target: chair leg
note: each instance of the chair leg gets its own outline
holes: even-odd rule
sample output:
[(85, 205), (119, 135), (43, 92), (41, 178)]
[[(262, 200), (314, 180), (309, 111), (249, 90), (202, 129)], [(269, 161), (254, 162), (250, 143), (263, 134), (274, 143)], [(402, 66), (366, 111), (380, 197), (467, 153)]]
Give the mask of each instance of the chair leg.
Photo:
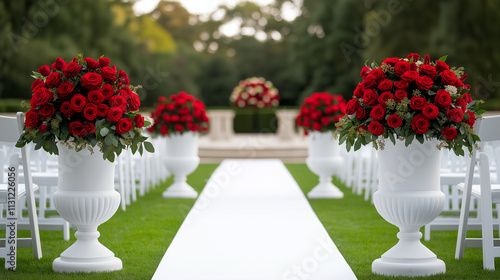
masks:
[(38, 221), (36, 210), (36, 204), (35, 206), (34, 196), (33, 192), (27, 191), (26, 196), (27, 205), (31, 236), (33, 252), (35, 258), (39, 260), (42, 256), (41, 244), (39, 232)]
[(468, 223), (470, 203), (471, 198), (470, 194), (470, 190), (464, 190), (462, 200), (461, 215), (460, 213), (458, 232), (456, 249), (455, 256), (456, 259), (463, 259), (465, 246)]
[(493, 222), (491, 198), (484, 194), (482, 203), (480, 203), (480, 206), (482, 214), (482, 239), (483, 261), (483, 265), (484, 269), (495, 270), (495, 265), (494, 258), (495, 260), (494, 249)]

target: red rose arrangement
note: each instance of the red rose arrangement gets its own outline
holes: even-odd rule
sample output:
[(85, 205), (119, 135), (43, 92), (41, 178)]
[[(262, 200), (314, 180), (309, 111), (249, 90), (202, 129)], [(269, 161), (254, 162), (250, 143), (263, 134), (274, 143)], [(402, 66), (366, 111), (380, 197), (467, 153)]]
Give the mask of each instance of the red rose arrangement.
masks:
[(314, 93), (310, 96), (304, 99), (304, 101), (301, 105), (299, 114), (296, 119), (296, 126), (304, 128), (304, 134), (308, 135), (309, 131), (334, 131), (336, 128), (336, 123), (345, 115), (346, 109), (346, 100), (340, 95), (336, 95), (325, 92), (317, 92), (319, 93)]
[(280, 98), (278, 94), (278, 90), (273, 86), (272, 82), (268, 81), (261, 77), (253, 77), (240, 81), (239, 85), (234, 88), (230, 97), (230, 101), (238, 108), (266, 108), (278, 107)]
[(43, 148), (49, 153), (58, 154), (57, 142), (64, 144), (78, 151), (88, 147), (91, 151), (96, 145), (103, 154), (103, 158), (113, 162), (116, 156), (125, 148), (130, 147), (134, 154), (137, 150), (142, 154), (144, 148), (151, 152), (155, 151), (152, 144), (144, 140), (148, 139), (141, 134), (143, 126), (149, 124), (138, 112), (140, 104), (139, 96), (134, 92), (134, 87), (130, 85), (128, 76), (123, 70), (117, 70), (116, 66), (110, 66), (110, 60), (104, 56), (96, 60), (89, 57), (84, 58), (82, 54), (67, 62), (58, 57), (52, 65), (45, 65), (33, 72), (35, 80), (32, 85), (32, 94), (29, 111), (26, 113), (25, 128), (16, 146), (21, 147), (31, 142), (36, 144), (35, 149)]
[(173, 133), (183, 133), (187, 131), (196, 132), (206, 132), (208, 129), (208, 125), (209, 119), (206, 113), (206, 108), (204, 103), (193, 96), (181, 91), (179, 94), (168, 97), (159, 97), (159, 103), (155, 105), (155, 110), (150, 113), (155, 123), (147, 130), (153, 134), (166, 135)]
[(442, 140), (438, 147), (445, 147), (453, 151), (458, 155), (464, 155), (463, 147), (467, 147), (471, 151), (476, 142), (480, 140), (473, 130), (474, 121), (483, 114), (485, 110), (479, 110), (480, 101), (474, 101), (469, 93), (470, 85), (464, 83), (467, 76), (464, 72), (463, 67), (457, 68), (447, 65), (445, 56), (436, 61), (431, 61), (429, 55), (425, 55), (423, 59), (417, 53), (413, 53), (404, 58), (388, 58), (379, 66), (374, 63), (370, 66), (364, 66), (361, 71), (363, 81), (359, 83), (354, 91), (352, 99), (348, 101), (346, 108), (346, 115), (339, 123), (339, 127), (337, 131), (341, 143), (345, 142), (348, 150), (353, 146), (356, 150), (372, 141), (376, 148), (380, 145), (382, 149), (384, 140), (388, 138), (394, 143), (396, 138), (404, 140), (407, 146), (415, 139), (422, 143), (427, 139), (435, 139)]

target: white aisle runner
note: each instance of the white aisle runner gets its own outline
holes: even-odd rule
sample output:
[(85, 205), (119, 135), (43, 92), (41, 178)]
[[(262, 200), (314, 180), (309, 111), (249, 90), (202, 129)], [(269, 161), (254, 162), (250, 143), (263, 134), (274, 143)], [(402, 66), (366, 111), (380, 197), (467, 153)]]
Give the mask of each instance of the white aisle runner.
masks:
[(338, 250), (314, 212), (294, 179), (280, 160), (224, 160), (213, 174), (170, 245), (153, 277), (158, 280), (238, 280), (242, 279), (255, 280), (293, 280), (318, 279), (343, 280), (356, 279), (355, 275)]

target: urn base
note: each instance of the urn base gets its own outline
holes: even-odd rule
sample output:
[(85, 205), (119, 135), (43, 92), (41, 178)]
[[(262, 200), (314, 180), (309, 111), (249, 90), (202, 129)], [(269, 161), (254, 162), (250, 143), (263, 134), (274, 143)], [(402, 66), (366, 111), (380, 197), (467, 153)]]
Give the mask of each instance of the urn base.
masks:
[(388, 260), (383, 257), (376, 260), (372, 263), (372, 272), (376, 274), (384, 275), (389, 276), (408, 276), (412, 277), (417, 276), (427, 276), (444, 273), (446, 272), (445, 264), (442, 260), (435, 258), (432, 260), (423, 260), (423, 262), (417, 262), (420, 260), (412, 259)]
[(165, 190), (162, 194), (164, 198), (195, 198), (199, 195), (198, 194), (190, 185), (185, 182), (175, 182)]
[(330, 182), (326, 183), (321, 183), (314, 187), (307, 195), (308, 199), (329, 198), (343, 198), (343, 192), (342, 192), (334, 185)]

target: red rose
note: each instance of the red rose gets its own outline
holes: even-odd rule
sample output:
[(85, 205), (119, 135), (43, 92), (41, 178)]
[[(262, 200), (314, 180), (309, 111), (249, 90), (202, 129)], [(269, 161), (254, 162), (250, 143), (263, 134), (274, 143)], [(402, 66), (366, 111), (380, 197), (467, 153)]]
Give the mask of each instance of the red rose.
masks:
[(109, 59), (105, 57), (101, 57), (100, 59), (99, 57), (99, 63), (101, 67), (105, 67), (109, 65), (110, 64), (110, 60)]
[(469, 112), (471, 111), (465, 113), (469, 115), (469, 117), (466, 122), (471, 128), (474, 126), (475, 122), (475, 116), (474, 112)]
[(394, 67), (395, 67), (395, 75), (399, 77), (400, 76), (404, 74), (405, 72), (409, 70), (410, 66), (409, 62), (402, 60), (401, 60), (397, 62)]
[(106, 83), (106, 84), (103, 85), (101, 89), (100, 89), (103, 95), (106, 100), (109, 100), (110, 97), (113, 96), (114, 92), (114, 89), (112, 85)]
[(412, 82), (417, 80), (419, 76), (419, 73), (417, 71), (411, 70), (409, 70), (407, 71), (401, 75), (401, 79), (408, 82)]
[(464, 86), (463, 82), (459, 79), (456, 79), (455, 82), (454, 86), (458, 88), (460, 88), (464, 87)]
[(30, 102), (31, 106), (33, 107), (42, 105), (52, 101), (53, 99), (53, 93), (49, 90), (47, 88), (41, 87), (34, 92)]
[(46, 86), (50, 88), (51, 87), (58, 87), (61, 82), (61, 74), (56, 72), (51, 72), (47, 77), (45, 81)]
[(107, 120), (112, 122), (116, 122), (121, 118), (123, 114), (123, 110), (121, 108), (117, 107), (112, 107), (108, 109), (107, 116)]
[(82, 76), (81, 80), (82, 86), (88, 89), (92, 90), (99, 89), (99, 88), (102, 84), (102, 79), (101, 75), (98, 74), (93, 72), (89, 72)]
[(99, 62), (98, 62), (93, 59), (89, 57), (87, 57), (83, 60), (87, 63), (87, 67), (90, 69), (95, 69), (99, 67), (100, 66)]
[(374, 76), (370, 75), (369, 75), (361, 82), (362, 86), (366, 89), (372, 89), (376, 86), (378, 82)]
[(378, 87), (382, 92), (391, 91), (393, 86), (393, 82), (392, 81), (388, 79), (384, 79), (383, 81), (379, 83)]
[(100, 104), (97, 106), (98, 116), (101, 117), (106, 117), (107, 115), (107, 114), (109, 107), (105, 104)]
[(199, 130), (199, 126), (196, 124), (191, 124), (189, 128), (189, 130), (195, 132)]
[(137, 114), (137, 116), (136, 114), (133, 120), (133, 122), (137, 128), (142, 128), (144, 125), (144, 118), (141, 114)]
[[(131, 111), (135, 111), (139, 110), (140, 103), (141, 105), (140, 99), (138, 95), (134, 93), (132, 93), (132, 94), (128, 102), (128, 103), (130, 110)], [(188, 108), (187, 108), (188, 110), (190, 109)]]
[(166, 109), (169, 111), (174, 111), (176, 107), (175, 104), (171, 103), (170, 103), (166, 105)]
[(360, 106), (360, 103), (358, 99), (357, 98), (353, 98), (347, 102), (346, 109), (346, 114), (349, 115), (353, 115), (357, 110)]
[(70, 127), (69, 132), (77, 136), (84, 137), (86, 134), (84, 126), (80, 121), (74, 121), (70, 123)]
[(445, 90), (441, 90), (438, 90), (435, 97), (434, 102), (437, 106), (443, 108), (447, 108), (451, 105), (452, 99), (449, 93)]
[(70, 97), (74, 89), (74, 84), (68, 81), (65, 81), (59, 85), (57, 89), (59, 99), (66, 99)]
[(438, 74), (436, 69), (435, 67), (430, 65), (425, 64), (420, 66), (420, 72), (428, 76), (433, 80), (437, 77)]
[(170, 119), (170, 121), (174, 123), (179, 122), (180, 118), (180, 116), (178, 115), (172, 115)]
[(168, 126), (164, 124), (160, 127), (160, 134), (164, 135), (168, 135), (169, 133)]
[(372, 70), (369, 67), (365, 66), (364, 66), (360, 72), (360, 76), (364, 78), (366, 78), (370, 72)]
[(400, 127), (402, 123), (402, 119), (396, 114), (392, 114), (387, 118), (387, 122), (390, 127), (395, 128)]
[(372, 106), (376, 105), (378, 100), (378, 96), (375, 90), (370, 89), (366, 89), (363, 96), (363, 100), (364, 104), (368, 106)]
[(41, 79), (37, 79), (32, 83), (31, 88), (33, 93), (36, 89), (37, 89), (44, 86), (45, 84)]
[(47, 76), (49, 75), (51, 71), (50, 66), (46, 65), (43, 66), (38, 69), (38, 71), (41, 75), (46, 77)]
[(45, 118), (49, 118), (55, 115), (55, 109), (53, 105), (47, 104), (49, 105), (42, 105), (39, 111), (40, 115)]
[(448, 118), (449, 118), (456, 123), (457, 123), (463, 120), (464, 118), (464, 114), (463, 116), (464, 111), (460, 108), (455, 108), (450, 110), (449, 110), (448, 114)]
[(40, 121), (40, 116), (37, 112), (33, 110), (30, 110), (26, 113), (25, 118), (26, 116), (25, 123), (26, 127), (29, 128), (37, 127)]
[(366, 111), (361, 107), (359, 107), (356, 111), (356, 119), (357, 119), (361, 121), (365, 119), (366, 119), (367, 115)]
[(361, 83), (359, 83), (356, 88), (353, 95), (358, 98), (362, 98), (364, 90), (364, 88)]
[(422, 109), (422, 113), (426, 119), (436, 119), (439, 114), (439, 108), (436, 106), (430, 103), (426, 103)]
[(386, 111), (384, 107), (380, 104), (379, 104), (375, 106), (370, 113), (370, 117), (375, 120), (380, 120), (384, 119)]
[(456, 129), (451, 127), (444, 127), (441, 132), (445, 139), (449, 141), (455, 139), (457, 137), (458, 133)]
[(413, 96), (410, 100), (410, 108), (414, 110), (422, 110), (422, 109), (427, 102), (425, 98), (418, 96)]
[[(312, 129), (316, 131), (320, 131), (322, 128), (322, 127), (321, 123), (317, 122), (314, 122), (312, 126)], [(176, 128), (177, 130), (177, 126), (176, 124)]]
[(411, 125), (416, 134), (424, 134), (428, 131), (429, 125), (429, 120), (425, 118), (422, 114), (417, 114), (413, 119), (411, 123)]
[[(322, 115), (322, 111), (318, 110), (316, 110), (311, 113), (311, 118), (315, 120), (318, 120)], [(179, 114), (182, 114), (182, 109), (180, 109), (178, 110)]]
[(457, 98), (455, 102), (455, 105), (462, 108), (465, 112), (467, 105), (467, 103), (464, 98)]
[(174, 129), (178, 132), (182, 132), (184, 131), (184, 127), (180, 124), (175, 124)]
[(62, 71), (66, 77), (73, 77), (79, 74), (82, 69), (82, 66), (75, 62), (69, 62), (69, 63), (65, 65)]
[(418, 61), (418, 60), (420, 57), (420, 55), (416, 53), (409, 53), (411, 54), (407, 55), (407, 59), (414, 62)]
[(433, 84), (433, 80), (428, 76), (420, 76), (422, 77), (418, 77), (418, 78), (416, 81), (417, 87), (421, 90), (427, 91), (432, 88)]
[(102, 67), (101, 70), (101, 75), (104, 80), (109, 81), (114, 81), (117, 79), (116, 75), (117, 73), (115, 69), (108, 67)]
[(95, 125), (92, 123), (85, 123), (84, 126), (84, 136), (86, 136), (86, 135), (95, 133)]
[(83, 110), (83, 114), (85, 118), (89, 121), (92, 121), (96, 119), (98, 115), (98, 110), (97, 105), (91, 103), (87, 103), (84, 108)]
[(398, 81), (394, 82), (394, 85), (396, 88), (406, 90), (410, 84), (406, 81), (400, 80), (402, 81)]
[(89, 92), (87, 96), (89, 102), (90, 101), (92, 103), (97, 105), (102, 103), (104, 101), (104, 97), (102, 93), (98, 90), (93, 90)]
[(400, 101), (407, 97), (407, 93), (406, 91), (401, 89), (397, 89), (395, 93), (395, 97), (397, 101)]
[(122, 134), (128, 132), (132, 127), (132, 120), (129, 118), (120, 118), (116, 124), (116, 131), (118, 134)]
[(378, 101), (378, 102), (384, 106), (388, 105), (387, 104), (387, 101), (391, 99), (394, 99), (394, 96), (389, 92), (384, 92), (379, 96)]
[(377, 83), (378, 83), (384, 79), (385, 77), (385, 76), (382, 70), (378, 68), (376, 68), (369, 72), (368, 78), (369, 76), (373, 77)]
[(441, 76), (442, 82), (446, 85), (455, 85), (455, 81), (457, 80), (456, 76), (454, 72), (449, 70), (444, 70), (441, 72)]
[(42, 132), (46, 131), (48, 128), (47, 124), (43, 123), (39, 126), (39, 131)]
[(444, 62), (440, 60), (436, 61), (436, 70), (439, 72), (441, 72), (445, 70), (449, 70), (449, 66)]
[(62, 70), (65, 65), (65, 61), (61, 58), (59, 58), (61, 57), (57, 58), (55, 63), (52, 66), (53, 69), (56, 70)]
[(121, 108), (125, 113), (127, 104), (126, 100), (122, 97), (123, 96), (118, 95), (115, 95), (111, 97), (109, 101), (109, 105), (112, 107), (117, 107)]
[(73, 113), (73, 112), (70, 101), (66, 101), (62, 103), (60, 109), (61, 112), (68, 117), (70, 117)]
[(81, 112), (86, 104), (87, 102), (86, 98), (83, 95), (79, 94), (75, 94), (71, 99), (71, 106), (73, 111), (77, 112)]
[(378, 136), (383, 134), (384, 132), (384, 127), (377, 121), (372, 121), (368, 126), (368, 130), (375, 135), (377, 135)]
[(398, 62), (399, 62), (400, 59), (397, 57), (391, 57), (393, 58), (388, 58), (383, 61), (382, 64), (389, 64), (389, 65), (393, 66)]
[(118, 73), (119, 80), (124, 84), (127, 85), (129, 85), (129, 80), (128, 76), (125, 71), (121, 70), (119, 70)]

